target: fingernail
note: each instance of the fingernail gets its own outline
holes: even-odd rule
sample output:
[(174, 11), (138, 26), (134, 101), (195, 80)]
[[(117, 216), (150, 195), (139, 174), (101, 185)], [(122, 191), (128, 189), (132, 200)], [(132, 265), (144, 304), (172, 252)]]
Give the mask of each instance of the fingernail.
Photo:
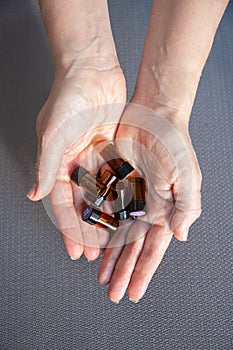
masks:
[(75, 257), (69, 256), (72, 261), (78, 260), (79, 258), (80, 257)]
[(30, 199), (32, 199), (34, 196), (36, 192), (37, 188), (36, 184), (34, 184), (28, 192), (26, 196)]
[(181, 235), (182, 241), (187, 241), (189, 229), (187, 228), (185, 229), (184, 229)]
[(139, 300), (137, 300), (137, 301), (130, 298), (129, 297), (129, 301), (133, 302), (134, 303), (138, 303)]
[(102, 274), (100, 274), (98, 279), (100, 284), (104, 285), (109, 284), (111, 277), (112, 274), (110, 273), (113, 271), (107, 270), (105, 268), (105, 270), (100, 273)]
[(110, 302), (111, 301), (115, 304), (119, 304), (119, 300), (117, 301), (111, 300), (110, 298)]
[(108, 282), (107, 280), (102, 278), (103, 279), (99, 278), (98, 280), (99, 284), (105, 286), (109, 284), (109, 280)]

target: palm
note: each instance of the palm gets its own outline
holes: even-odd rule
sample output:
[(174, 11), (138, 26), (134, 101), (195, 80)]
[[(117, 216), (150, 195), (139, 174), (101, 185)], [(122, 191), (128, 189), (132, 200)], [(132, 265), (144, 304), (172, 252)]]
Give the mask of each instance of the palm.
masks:
[(39, 142), (39, 159), (40, 196), (43, 197), (49, 193), (52, 213), (46, 206), (49, 215), (54, 216), (57, 225), (63, 234), (63, 238), (66, 246), (71, 255), (78, 257), (84, 250), (88, 259), (94, 259), (99, 255), (99, 249), (98, 230), (82, 224), (77, 213), (81, 208), (83, 202), (80, 190), (72, 187), (70, 180), (71, 173), (75, 166), (80, 164), (90, 170), (97, 169), (95, 150), (95, 145), (104, 140), (112, 140), (116, 130), (116, 126), (123, 111), (126, 95), (124, 77), (119, 67), (110, 71), (97, 71), (81, 68), (74, 75), (63, 77), (56, 81), (52, 88), (51, 93), (38, 118), (37, 125), (37, 130)]
[(110, 283), (109, 290), (110, 299), (115, 300), (121, 299), (127, 287), (130, 298), (137, 300), (142, 297), (170, 242), (174, 233), (178, 239), (181, 239), (183, 227), (189, 227), (199, 214), (200, 204), (196, 191), (199, 187), (200, 180), (198, 164), (187, 133), (184, 127), (175, 125), (172, 121), (157, 115), (153, 112), (135, 105), (129, 105), (121, 119), (121, 123), (118, 129), (116, 143), (121, 153), (134, 164), (146, 179), (147, 183), (147, 214), (131, 224), (128, 228), (127, 233), (123, 232), (113, 238), (105, 252), (100, 268), (99, 275), (100, 282), (105, 284)]

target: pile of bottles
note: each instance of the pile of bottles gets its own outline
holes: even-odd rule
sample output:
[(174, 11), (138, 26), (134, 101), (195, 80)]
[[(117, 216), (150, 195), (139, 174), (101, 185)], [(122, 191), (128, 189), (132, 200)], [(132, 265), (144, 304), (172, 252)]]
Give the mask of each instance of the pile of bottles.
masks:
[[(138, 173), (128, 161), (124, 160), (117, 150), (114, 148), (113, 144), (108, 144), (105, 148), (100, 151), (100, 155), (111, 170), (106, 170), (97, 174), (98, 175), (91, 173), (83, 167), (79, 166), (72, 172), (71, 179), (74, 183), (84, 189), (86, 203), (87, 202), (91, 203), (85, 207), (82, 212), (82, 220), (92, 225), (96, 225), (116, 231), (119, 226), (119, 220), (126, 220), (130, 218), (135, 219), (146, 214), (146, 208), (145, 195), (146, 187), (145, 180)], [(101, 210), (101, 208), (105, 200), (112, 202), (112, 213), (106, 213)]]

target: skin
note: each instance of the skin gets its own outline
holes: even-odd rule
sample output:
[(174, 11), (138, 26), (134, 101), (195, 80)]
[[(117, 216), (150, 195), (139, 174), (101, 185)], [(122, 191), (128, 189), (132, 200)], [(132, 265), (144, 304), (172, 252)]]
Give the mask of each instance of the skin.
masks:
[[(38, 118), (37, 127), (39, 144), (36, 171), (35, 184), (28, 194), (29, 199), (38, 200), (50, 193), (52, 205), (59, 224), (67, 251), (72, 258), (78, 258), (83, 252), (89, 260), (97, 258), (100, 249), (108, 240), (107, 235), (100, 244), (99, 238), (104, 235), (92, 227), (83, 225), (77, 217), (75, 210), (80, 208), (81, 196), (73, 192), (69, 179), (72, 168), (92, 153), (100, 140), (110, 140), (116, 137), (116, 145), (125, 157), (139, 164), (152, 189), (147, 200), (148, 210), (146, 217), (122, 228), (113, 236), (105, 250), (99, 271), (99, 281), (103, 284), (109, 284), (108, 295), (113, 302), (119, 302), (128, 287), (129, 298), (136, 303), (142, 298), (173, 236), (182, 241), (187, 239), (189, 227), (201, 213), (201, 174), (188, 132), (188, 123), (201, 73), (211, 48), (215, 33), (228, 1), (192, 0), (154, 0), (152, 11), (136, 85), (131, 103), (122, 114), (126, 96), (125, 81), (116, 54), (109, 21), (106, 1), (98, 1), (98, 6), (93, 7), (93, 0), (49, 1), (40, 1), (42, 15), (54, 58), (55, 68), (55, 80), (49, 97)], [(102, 113), (85, 114), (85, 118), (74, 119), (70, 117), (100, 105), (105, 106)], [(116, 111), (109, 111), (105, 104), (120, 104)], [(122, 138), (132, 147), (125, 147), (121, 143)], [(114, 122), (114, 126), (120, 121), (119, 127), (109, 127), (108, 123)], [(157, 160), (157, 166), (152, 166), (151, 157)], [(87, 131), (77, 137), (79, 128)], [(70, 127), (59, 128), (67, 122)], [(132, 119), (139, 111), (140, 117)], [(87, 164), (95, 169), (97, 164)], [(88, 130), (90, 125), (94, 125), (93, 130)], [(115, 116), (110, 121), (109, 114)]]
[(50, 202), (67, 251), (72, 259), (77, 259), (84, 253), (88, 260), (96, 259), (99, 255), (101, 242), (99, 242), (97, 229), (83, 224), (76, 214), (76, 210), (80, 210), (80, 206), (74, 205), (74, 196), (79, 204), (81, 200), (81, 195), (78, 190), (73, 188), (70, 179), (71, 172), (80, 162), (89, 169), (95, 169), (96, 164), (81, 162), (89, 157), (97, 141), (106, 140), (112, 140), (126, 101), (126, 94), (125, 79), (119, 64), (112, 35), (106, 1), (98, 1), (97, 9), (93, 10), (93, 1), (87, 0), (69, 0), (69, 2), (61, 0), (52, 1), (42, 0), (40, 4), (43, 19), (54, 59), (55, 75), (54, 82), (50, 94), (37, 119), (38, 151), (36, 163), (35, 183), (27, 195), (32, 200), (40, 200), (50, 193)]
[[(132, 150), (136, 140), (154, 153), (155, 157), (162, 168), (164, 177), (159, 177), (153, 168), (153, 162), (149, 162), (143, 172), (155, 189), (155, 193), (149, 195), (147, 201), (150, 214), (149, 227), (142, 227), (142, 222), (134, 224), (133, 229), (135, 236), (140, 238), (122, 246), (106, 248), (99, 270), (99, 281), (103, 284), (109, 284), (108, 294), (111, 301), (118, 303), (128, 288), (128, 295), (131, 301), (138, 302), (143, 296), (168, 247), (173, 235), (179, 240), (186, 241), (191, 224), (197, 219), (201, 212), (201, 173), (188, 131), (188, 124), (192, 107), (201, 73), (211, 48), (217, 27), (227, 5), (228, 1), (163, 1), (155, 0), (153, 6), (137, 81), (133, 97), (131, 102), (149, 108), (169, 122), (175, 132), (169, 134), (170, 144), (166, 138), (166, 132), (162, 135), (153, 122), (153, 113), (144, 110), (145, 116), (139, 127), (135, 127), (132, 116), (138, 114), (143, 117), (143, 110), (130, 104), (121, 118), (121, 122), (116, 138), (126, 138), (132, 141)], [(160, 134), (160, 140), (174, 150), (177, 146), (176, 131), (183, 141), (183, 146), (172, 154), (177, 167), (177, 174), (172, 165), (172, 161), (165, 150), (154, 136), (149, 135), (148, 130), (153, 130), (155, 136)], [(140, 153), (140, 147), (138, 152), (133, 152), (124, 156), (135, 161), (143, 168), (142, 164), (146, 162), (147, 152)], [(192, 181), (192, 192), (189, 191), (190, 185), (190, 177)], [(165, 199), (161, 203), (158, 193)], [(157, 212), (162, 214), (158, 217), (152, 215)], [(123, 146), (125, 154), (127, 148)], [(169, 198), (174, 198), (172, 203)]]

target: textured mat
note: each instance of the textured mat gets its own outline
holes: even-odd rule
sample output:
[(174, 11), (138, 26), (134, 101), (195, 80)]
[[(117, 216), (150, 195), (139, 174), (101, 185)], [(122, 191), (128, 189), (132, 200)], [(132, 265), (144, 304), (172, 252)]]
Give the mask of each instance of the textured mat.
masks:
[[(33, 165), (36, 149), (35, 118), (49, 92), (53, 74), (52, 64), (48, 47), (41, 23), (36, 1), (0, 1), (0, 161), (0, 195), (1, 199), (0, 254), (0, 350), (52, 350), (103, 349), (136, 350), (140, 349), (185, 350), (229, 350), (233, 348), (230, 324), (232, 286), (231, 281), (232, 245), (233, 152), (232, 147), (233, 129), (232, 125), (233, 111), (233, 28), (232, 24), (233, 6), (231, 2), (219, 28), (212, 51), (204, 71), (193, 110), (190, 131), (203, 173), (203, 214), (191, 229), (188, 243), (182, 244), (173, 240), (160, 267), (154, 277), (144, 298), (136, 305), (129, 302), (127, 296), (117, 306), (107, 300), (106, 289), (97, 284), (98, 261), (89, 264), (83, 257), (78, 262), (72, 261), (67, 256), (58, 232), (49, 220), (40, 203), (33, 204), (24, 197), (33, 180)], [(150, 11), (151, 1), (129, 0), (109, 1), (112, 24), (121, 63), (126, 75), (130, 97), (134, 85)]]

